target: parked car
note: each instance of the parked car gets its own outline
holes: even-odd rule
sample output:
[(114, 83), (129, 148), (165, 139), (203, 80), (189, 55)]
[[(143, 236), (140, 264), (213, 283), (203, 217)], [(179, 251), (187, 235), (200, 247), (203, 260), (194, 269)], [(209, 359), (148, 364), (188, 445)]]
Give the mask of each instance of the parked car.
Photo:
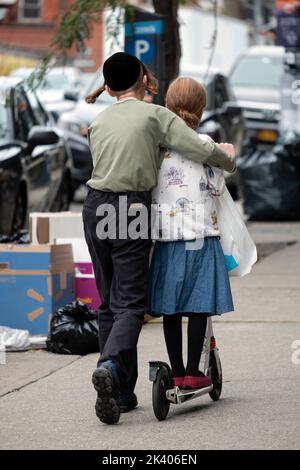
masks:
[[(76, 133), (79, 135), (87, 136), (87, 129), (97, 116), (98, 114), (116, 101), (117, 100), (106, 93), (101, 94), (93, 105), (85, 103), (85, 97), (100, 86), (103, 81), (102, 69), (99, 69), (78, 98), (75, 108), (69, 112), (61, 114), (58, 123), (59, 127)], [(72, 99), (76, 99), (76, 95), (66, 94), (66, 98)]]
[[(211, 67), (207, 74), (207, 67), (202, 66), (182, 65), (180, 76), (192, 77), (205, 85), (207, 92), (207, 106), (204, 112), (198, 132), (209, 135), (215, 142), (228, 142), (234, 145), (238, 154), (240, 154), (245, 136), (245, 122), (242, 110), (237, 101), (226, 76), (217, 69)], [(233, 196), (237, 197), (237, 179), (236, 174), (226, 173), (226, 182), (229, 189)]]
[(66, 93), (65, 97), (70, 100), (77, 100), (75, 108), (71, 111), (62, 114), (58, 121), (58, 125), (64, 132), (68, 139), (73, 159), (72, 186), (73, 190), (85, 183), (90, 179), (93, 167), (91, 154), (88, 145), (86, 137), (88, 128), (99, 113), (115, 102), (115, 99), (104, 93), (97, 99), (96, 103), (92, 105), (85, 102), (85, 97), (99, 86), (103, 79), (102, 72), (100, 69), (92, 78), (82, 93), (78, 97), (78, 92), (72, 93)]
[(241, 55), (234, 64), (230, 72), (229, 77), (231, 85), (241, 107), (243, 108), (246, 121), (247, 133), (250, 140), (259, 144), (261, 143), (269, 145), (274, 143), (278, 138), (281, 107), (280, 98), (281, 79), (284, 72), (284, 48), (277, 46), (255, 46), (248, 49), (245, 54)]
[(55, 127), (52, 119), (40, 103), (35, 93), (27, 89), (21, 79), (14, 77), (0, 77), (0, 234), (8, 235), (14, 233), (23, 227), (29, 211), (54, 211), (67, 210), (69, 206), (71, 186), (72, 159), (62, 131)]
[(71, 131), (66, 130), (62, 130), (66, 144), (69, 150), (72, 159), (71, 182), (71, 194), (73, 195), (76, 189), (81, 185), (86, 183), (90, 179), (93, 169), (93, 165), (92, 158), (88, 142), (86, 137)]
[[(48, 111), (51, 112), (55, 120), (58, 120), (60, 114), (69, 111), (74, 108), (75, 105), (74, 100), (66, 99), (64, 95), (76, 97), (80, 92), (81, 94), (83, 88), (86, 88), (87, 82), (90, 78), (90, 74), (81, 73), (80, 70), (74, 67), (54, 67), (46, 74), (37, 90), (37, 95), (39, 99)], [(14, 70), (11, 74), (11, 76), (27, 79), (35, 69), (23, 67)]]

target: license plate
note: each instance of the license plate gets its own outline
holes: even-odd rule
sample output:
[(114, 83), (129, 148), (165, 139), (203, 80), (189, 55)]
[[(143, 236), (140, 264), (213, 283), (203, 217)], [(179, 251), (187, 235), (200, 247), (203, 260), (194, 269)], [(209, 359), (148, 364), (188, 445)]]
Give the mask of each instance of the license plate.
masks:
[(256, 139), (260, 141), (267, 142), (274, 142), (277, 140), (278, 136), (277, 132), (272, 130), (260, 130), (256, 131)]

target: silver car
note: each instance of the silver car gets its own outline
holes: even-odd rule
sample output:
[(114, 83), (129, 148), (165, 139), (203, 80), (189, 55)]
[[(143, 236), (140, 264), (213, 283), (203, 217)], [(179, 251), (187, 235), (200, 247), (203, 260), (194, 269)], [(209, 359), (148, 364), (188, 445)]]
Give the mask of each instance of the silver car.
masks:
[(255, 46), (248, 49), (246, 53), (239, 57), (233, 66), (230, 72), (229, 77), (231, 85), (238, 102), (243, 109), (247, 128), (250, 139), (259, 143), (272, 144), (277, 140), (279, 129), (281, 107), (280, 102), (280, 95), (281, 81), (284, 71), (284, 48), (277, 46)]

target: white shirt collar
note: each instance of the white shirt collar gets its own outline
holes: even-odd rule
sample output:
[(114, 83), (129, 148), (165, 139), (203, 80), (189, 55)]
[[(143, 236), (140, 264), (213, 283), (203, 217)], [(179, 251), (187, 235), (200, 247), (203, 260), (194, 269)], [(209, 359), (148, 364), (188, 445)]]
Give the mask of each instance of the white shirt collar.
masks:
[(127, 97), (129, 98), (125, 98), (114, 103), (115, 104), (119, 104), (124, 102), (127, 101), (131, 100), (138, 101), (138, 99), (133, 97)]

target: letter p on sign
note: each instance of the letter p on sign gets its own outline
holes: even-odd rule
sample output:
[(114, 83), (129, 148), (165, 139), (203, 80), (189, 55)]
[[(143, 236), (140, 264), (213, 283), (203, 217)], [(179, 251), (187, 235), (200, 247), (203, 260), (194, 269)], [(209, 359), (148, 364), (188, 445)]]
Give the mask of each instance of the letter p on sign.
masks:
[(149, 42), (144, 39), (140, 39), (135, 41), (135, 53), (136, 57), (140, 60), (142, 60), (142, 56), (148, 53), (150, 48), (150, 46)]

